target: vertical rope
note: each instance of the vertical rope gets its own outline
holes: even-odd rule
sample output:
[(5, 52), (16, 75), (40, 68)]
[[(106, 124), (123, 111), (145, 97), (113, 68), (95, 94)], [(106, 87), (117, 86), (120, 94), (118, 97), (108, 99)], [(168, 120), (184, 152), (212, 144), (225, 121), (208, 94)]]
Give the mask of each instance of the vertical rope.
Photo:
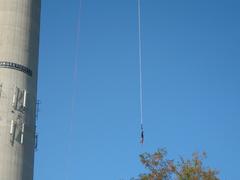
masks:
[(141, 126), (143, 123), (143, 96), (142, 79), (142, 47), (141, 30), (141, 0), (138, 0), (138, 40), (139, 48), (138, 46), (139, 60), (139, 73), (140, 89), (140, 93), (139, 91), (140, 99), (140, 114)]
[[(76, 100), (78, 92), (78, 86), (77, 88), (78, 80), (79, 57), (80, 55), (79, 51), (80, 43), (80, 32), (81, 18), (82, 0), (79, 0), (79, 6), (77, 10), (77, 16), (76, 31), (75, 50), (74, 58), (73, 71), (73, 91), (71, 99), (71, 115), (69, 119), (69, 137), (67, 149), (67, 155), (72, 153), (72, 145), (74, 122), (75, 115), (76, 109)], [(66, 171), (65, 178), (66, 180), (70, 180), (71, 179), (68, 173), (70, 172), (71, 164), (71, 160), (70, 162), (69, 157), (67, 157), (66, 162)]]
[(138, 0), (138, 47), (139, 63), (139, 84), (140, 82), (139, 90), (140, 106), (140, 116), (141, 132), (141, 142), (142, 144), (144, 140), (143, 127), (143, 88), (142, 71), (142, 45), (141, 28), (141, 0)]

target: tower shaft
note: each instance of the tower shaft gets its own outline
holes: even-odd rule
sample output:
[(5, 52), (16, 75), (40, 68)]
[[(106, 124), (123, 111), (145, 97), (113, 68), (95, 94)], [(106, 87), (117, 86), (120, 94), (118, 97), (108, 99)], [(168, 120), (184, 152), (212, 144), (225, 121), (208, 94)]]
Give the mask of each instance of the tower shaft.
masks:
[(34, 162), (35, 134), (35, 122), (37, 91), (38, 58), (39, 44), (40, 18), (41, 0), (0, 0), (0, 180), (33, 180)]

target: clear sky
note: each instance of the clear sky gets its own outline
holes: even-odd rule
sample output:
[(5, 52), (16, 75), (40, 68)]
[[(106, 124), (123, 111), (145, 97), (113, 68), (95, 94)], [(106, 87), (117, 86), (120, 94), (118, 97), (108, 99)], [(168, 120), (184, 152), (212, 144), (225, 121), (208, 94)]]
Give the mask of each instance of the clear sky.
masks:
[[(139, 161), (138, 156), (141, 152), (153, 152), (158, 148), (167, 147), (169, 158), (177, 158), (181, 155), (189, 159), (194, 151), (206, 151), (209, 157), (206, 164), (219, 170), (221, 179), (234, 180), (240, 179), (239, 167), (240, 157), (240, 120), (240, 82), (240, 22), (240, 0), (142, 0), (143, 75), (143, 88), (145, 139), (144, 147), (139, 144), (140, 131), (138, 57), (137, 10), (137, 0), (82, 0), (81, 17), (79, 41), (76, 47), (79, 0), (42, 0), (42, 16), (38, 95), (41, 102), (38, 124), (39, 142), (39, 149), (36, 154), (35, 173), (35, 180), (126, 180), (137, 175), (144, 170)], [(74, 74), (74, 62), (77, 55), (78, 72)]]

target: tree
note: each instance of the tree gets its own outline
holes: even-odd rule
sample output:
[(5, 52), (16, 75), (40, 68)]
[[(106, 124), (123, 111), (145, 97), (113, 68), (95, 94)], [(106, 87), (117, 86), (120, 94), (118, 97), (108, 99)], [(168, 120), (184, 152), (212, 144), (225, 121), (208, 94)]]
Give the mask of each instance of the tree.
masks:
[(198, 154), (199, 153), (194, 153), (191, 160), (185, 160), (184, 158), (180, 158), (180, 160), (176, 162), (174, 160), (170, 160), (166, 159), (167, 151), (164, 149), (160, 149), (158, 150), (152, 154), (146, 153), (140, 155), (140, 160), (141, 162), (145, 167), (148, 172), (144, 174), (140, 174), (137, 180), (221, 180), (217, 177), (218, 173), (217, 171), (210, 168), (208, 168), (204, 167), (203, 162), (206, 158), (206, 153)]

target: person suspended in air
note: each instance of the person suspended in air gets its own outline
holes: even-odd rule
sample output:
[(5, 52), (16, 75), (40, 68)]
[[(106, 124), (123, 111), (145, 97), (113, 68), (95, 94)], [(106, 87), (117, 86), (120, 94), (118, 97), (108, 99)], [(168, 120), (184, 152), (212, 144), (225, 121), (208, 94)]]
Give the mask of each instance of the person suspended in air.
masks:
[(141, 125), (141, 138), (140, 143), (143, 144), (144, 142), (144, 134), (143, 125)]

